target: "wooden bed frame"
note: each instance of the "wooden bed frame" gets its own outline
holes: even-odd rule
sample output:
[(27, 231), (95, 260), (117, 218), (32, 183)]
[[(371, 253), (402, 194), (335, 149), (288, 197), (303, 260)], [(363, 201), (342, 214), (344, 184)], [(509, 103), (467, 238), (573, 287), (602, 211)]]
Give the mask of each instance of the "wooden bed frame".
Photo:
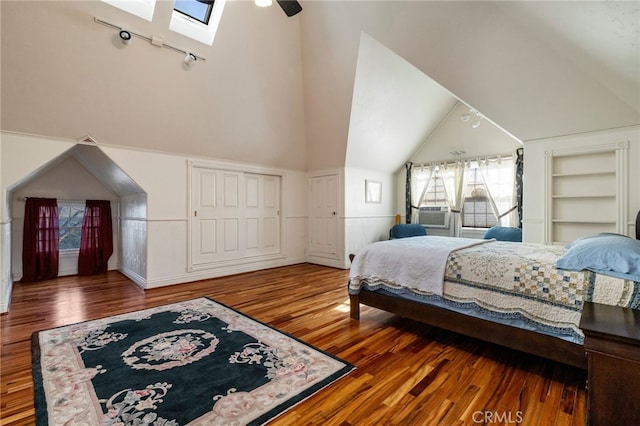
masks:
[[(535, 355), (584, 369), (588, 369), (584, 346), (555, 337), (540, 333), (469, 316), (438, 307), (365, 290), (361, 290), (358, 295), (350, 295), (350, 317), (359, 321), (361, 304), (373, 307), (419, 321), (434, 326)], [(640, 211), (636, 218), (636, 239), (640, 240)], [(349, 259), (354, 259), (352, 254)]]

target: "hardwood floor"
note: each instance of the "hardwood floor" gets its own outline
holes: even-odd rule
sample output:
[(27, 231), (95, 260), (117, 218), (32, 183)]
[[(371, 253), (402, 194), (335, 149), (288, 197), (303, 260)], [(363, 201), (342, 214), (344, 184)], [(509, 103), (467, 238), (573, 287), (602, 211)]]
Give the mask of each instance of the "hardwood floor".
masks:
[(30, 284), (14, 283), (10, 313), (1, 316), (0, 425), (25, 425), (34, 423), (33, 392), (30, 339), (34, 331), (136, 310), (202, 296), (211, 297), (356, 365), (356, 370), (274, 420), (272, 425), (369, 425), (373, 424), (434, 425), (474, 424), (585, 425), (585, 371), (570, 367), (434, 328), (368, 307), (362, 307), (360, 322), (350, 319), (346, 287), (348, 271), (307, 264), (292, 266), (143, 291), (118, 272), (92, 277), (65, 277), (50, 281)]

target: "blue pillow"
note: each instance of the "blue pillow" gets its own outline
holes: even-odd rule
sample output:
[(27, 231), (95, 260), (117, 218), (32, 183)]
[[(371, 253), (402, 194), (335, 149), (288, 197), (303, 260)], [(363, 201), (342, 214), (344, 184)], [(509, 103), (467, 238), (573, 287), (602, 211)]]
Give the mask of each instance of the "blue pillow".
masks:
[(567, 246), (568, 250), (556, 263), (557, 269), (578, 270), (586, 269), (606, 275), (640, 282), (640, 241), (623, 235), (610, 233), (600, 233), (579, 238)]
[(390, 229), (389, 238), (392, 239), (397, 239), (418, 236), (426, 236), (426, 231), (423, 225), (419, 224), (396, 224)]
[(490, 239), (494, 238), (498, 241), (522, 242), (522, 230), (518, 228), (512, 227), (495, 226), (488, 229), (484, 234), (483, 239)]

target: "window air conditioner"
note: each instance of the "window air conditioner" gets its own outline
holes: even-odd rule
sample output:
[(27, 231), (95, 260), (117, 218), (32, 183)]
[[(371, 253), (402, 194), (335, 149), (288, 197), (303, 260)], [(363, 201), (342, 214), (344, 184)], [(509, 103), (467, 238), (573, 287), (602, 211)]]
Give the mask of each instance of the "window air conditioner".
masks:
[(418, 222), (428, 227), (449, 228), (449, 207), (420, 207), (419, 209)]

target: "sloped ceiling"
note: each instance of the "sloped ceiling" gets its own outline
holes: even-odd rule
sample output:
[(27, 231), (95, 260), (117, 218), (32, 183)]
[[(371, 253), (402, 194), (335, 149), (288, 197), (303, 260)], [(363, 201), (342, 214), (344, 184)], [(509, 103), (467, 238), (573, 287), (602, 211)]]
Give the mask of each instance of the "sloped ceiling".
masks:
[[(517, 148), (522, 147), (522, 143), (509, 135), (489, 121), (471, 113), (468, 121), (463, 121), (462, 116), (470, 111), (468, 105), (458, 102), (425, 141), (421, 147), (411, 156), (410, 161), (417, 165), (443, 161), (449, 161), (457, 159), (477, 158), (492, 155), (513, 154)], [(475, 128), (471, 125), (477, 119), (480, 125)]]
[(634, 1), (577, 1), (564, 1), (546, 2), (543, 6), (538, 2), (499, 2), (498, 7), (509, 17), (516, 21), (543, 42), (574, 62), (587, 73), (631, 107), (637, 110), (640, 98), (640, 2)]
[[(360, 32), (364, 32), (406, 60), (459, 98), (476, 108), (520, 141), (640, 124), (639, 79), (627, 77), (640, 75), (638, 47), (620, 49), (612, 56), (613, 49), (589, 46), (591, 37), (579, 38), (577, 34), (595, 33), (612, 45), (628, 43), (637, 47), (638, 2), (622, 2), (620, 10), (610, 9), (606, 1), (594, 7), (593, 2), (568, 2), (559, 7), (553, 2), (461, 2), (413, 1), (330, 2), (306, 2), (301, 22), (308, 164), (310, 169), (322, 169), (341, 164), (349, 131), (349, 109), (354, 91)], [(620, 19), (630, 23), (623, 33), (610, 34), (598, 24), (613, 19), (612, 15), (627, 16)], [(571, 22), (570, 29), (558, 30), (562, 22)], [(614, 59), (623, 61), (624, 65), (605, 65)], [(610, 11), (606, 16), (596, 12), (605, 8)]]
[(457, 101), (448, 91), (423, 73), (364, 33), (361, 37), (351, 111), (346, 159), (346, 166), (383, 172), (394, 172), (402, 166), (417, 148), (438, 125), (442, 119), (453, 107)]
[[(352, 112), (361, 37), (363, 32), (518, 138), (526, 140), (640, 124), (638, 26), (640, 2), (355, 1), (303, 1), (304, 12), (288, 19), (279, 7), (256, 8), (251, 1), (228, 0), (213, 47), (208, 47), (167, 30), (171, 1), (158, 1), (153, 22), (142, 21), (99, 1), (13, 1), (1, 0), (1, 62), (2, 130), (73, 139), (90, 133), (99, 143), (170, 152), (284, 168), (314, 170), (341, 167), (346, 165), (352, 113), (363, 123), (370, 119), (365, 109)], [(185, 69), (180, 54), (136, 40), (126, 48), (117, 40), (116, 31), (94, 23), (94, 15), (142, 34), (159, 36), (166, 42), (206, 57), (207, 61)], [(414, 135), (429, 131), (424, 121), (415, 128)], [(376, 160), (382, 161), (387, 151), (380, 150)]]
[[(212, 47), (167, 30), (173, 5), (171, 1), (157, 1), (153, 22), (147, 22), (100, 1), (4, 1), (0, 2), (2, 42), (2, 130), (73, 139), (90, 133), (100, 144), (123, 146), (258, 164), (265, 166), (301, 170), (306, 169), (306, 155), (302, 93), (299, 18), (287, 18), (279, 7), (259, 8), (249, 1), (228, 1)], [(187, 68), (183, 61), (184, 54), (156, 47), (136, 37), (129, 46), (124, 46), (118, 38), (116, 30), (94, 22), (94, 16), (142, 35), (160, 37), (166, 43), (206, 58)]]
[(144, 194), (144, 190), (104, 153), (96, 146), (83, 144), (79, 144), (74, 146), (50, 161), (33, 173), (25, 177), (20, 181), (11, 186), (11, 191), (15, 192), (25, 185), (42, 176), (54, 169), (70, 158), (74, 159), (80, 164), (100, 182), (104, 186), (109, 190), (120, 197), (138, 194)]

